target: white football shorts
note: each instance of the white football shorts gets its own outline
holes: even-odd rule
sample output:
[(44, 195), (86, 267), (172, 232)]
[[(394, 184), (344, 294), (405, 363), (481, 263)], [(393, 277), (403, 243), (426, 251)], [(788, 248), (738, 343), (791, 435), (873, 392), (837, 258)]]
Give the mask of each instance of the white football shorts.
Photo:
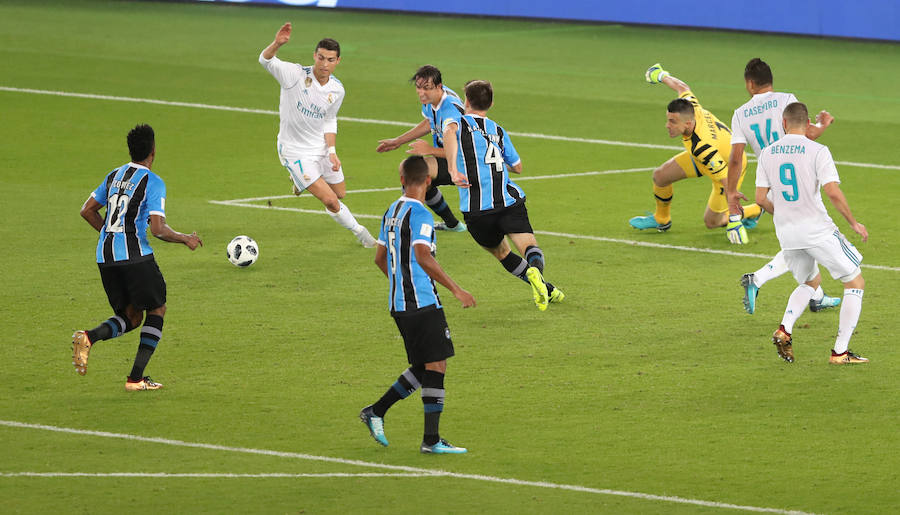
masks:
[(847, 282), (855, 278), (861, 273), (860, 264), (863, 258), (854, 245), (847, 240), (839, 231), (835, 231), (833, 235), (817, 246), (806, 249), (784, 250), (783, 253), (785, 261), (794, 278), (800, 283), (804, 283), (813, 279), (819, 273), (817, 262), (825, 267), (834, 279)]
[(292, 180), (299, 190), (304, 190), (321, 177), (327, 184), (338, 184), (345, 181), (342, 168), (336, 171), (332, 170), (332, 165), (328, 156), (320, 156), (296, 154), (285, 152), (279, 147), (278, 152), (279, 159), (284, 167), (289, 171)]

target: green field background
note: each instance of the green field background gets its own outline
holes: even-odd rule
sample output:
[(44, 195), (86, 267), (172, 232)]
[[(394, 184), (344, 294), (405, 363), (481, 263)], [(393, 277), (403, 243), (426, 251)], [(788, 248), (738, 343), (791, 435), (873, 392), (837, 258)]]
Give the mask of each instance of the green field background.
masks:
[[(347, 90), (342, 117), (417, 123), (419, 106), (408, 79), (421, 64), (434, 63), (457, 92), (468, 79), (489, 79), (495, 86), (494, 118), (510, 131), (567, 137), (571, 140), (516, 136), (531, 220), (547, 258), (546, 278), (567, 292), (566, 302), (538, 313), (527, 285), (513, 279), (466, 234), (438, 234), (438, 261), (479, 303), (467, 311), (441, 289), (457, 354), (449, 363), (441, 434), (470, 454), (440, 457), (419, 455), (422, 409), (418, 394), (395, 406), (385, 418), (390, 447), (377, 447), (357, 418), (358, 409), (376, 400), (406, 366), (401, 341), (387, 311), (386, 281), (366, 251), (309, 196), (271, 200), (274, 206), (317, 210), (320, 214), (226, 206), (209, 201), (290, 194), (290, 184), (275, 155), (277, 115), (0, 90), (0, 197), (6, 222), (0, 225), (0, 267), (4, 288), (0, 311), (0, 420), (453, 472), (467, 477), (322, 477), (288, 478), (21, 477), (18, 473), (89, 473), (346, 474), (396, 472), (376, 467), (207, 449), (0, 425), (0, 513), (357, 513), (722, 513), (741, 507), (813, 513), (895, 513), (900, 510), (898, 296), (900, 265), (895, 207), (900, 184), (900, 71), (900, 45), (722, 32), (280, 8), (91, 0), (74, 2), (0, 1), (0, 87), (69, 92), (277, 111), (278, 85), (256, 60), (284, 21), (294, 22), (294, 37), (278, 56), (309, 65), (315, 41), (327, 36), (341, 41), (343, 60), (336, 72)], [(786, 275), (763, 286), (756, 315), (743, 313), (738, 279), (779, 250), (771, 218), (766, 216), (740, 249), (701, 222), (710, 183), (702, 178), (676, 183), (672, 230), (666, 233), (635, 232), (626, 220), (654, 208), (649, 171), (530, 180), (526, 177), (655, 167), (673, 155), (680, 142), (667, 139), (664, 110), (673, 92), (644, 82), (645, 69), (656, 61), (690, 84), (704, 106), (728, 124), (733, 110), (747, 100), (741, 73), (748, 59), (759, 56), (772, 65), (776, 89), (793, 92), (815, 112), (827, 108), (837, 120), (820, 140), (832, 149), (851, 208), (871, 234), (867, 244), (851, 237), (865, 257), (866, 299), (851, 349), (871, 359), (869, 365), (843, 368), (827, 365), (839, 312), (805, 313), (794, 330), (796, 363), (781, 363), (769, 341), (795, 283)], [(122, 388), (136, 349), (137, 333), (95, 346), (86, 377), (73, 372), (69, 337), (74, 330), (92, 328), (111, 314), (93, 260), (97, 234), (78, 216), (79, 207), (110, 169), (128, 161), (125, 133), (141, 121), (157, 130), (155, 171), (166, 180), (168, 223), (178, 231), (198, 231), (206, 244), (196, 251), (152, 240), (169, 289), (163, 339), (147, 370), (165, 389), (129, 395)], [(402, 152), (376, 154), (377, 140), (397, 136), (408, 127), (342, 120), (337, 142), (349, 190), (393, 188)], [(397, 190), (349, 194), (344, 201), (372, 233)], [(224, 244), (239, 233), (258, 239), (262, 257), (252, 268), (239, 270), (226, 262)], [(642, 246), (639, 242), (740, 253), (736, 255)], [(671, 146), (651, 148), (584, 142), (574, 138)], [(826, 293), (840, 296), (842, 287), (824, 272)], [(536, 486), (535, 482), (586, 488), (582, 491)], [(457, 192), (444, 187), (445, 196), (457, 212)], [(850, 237), (847, 224), (832, 210), (836, 223)], [(472, 479), (477, 476), (521, 481), (510, 483)], [(742, 190), (752, 193), (753, 166)]]

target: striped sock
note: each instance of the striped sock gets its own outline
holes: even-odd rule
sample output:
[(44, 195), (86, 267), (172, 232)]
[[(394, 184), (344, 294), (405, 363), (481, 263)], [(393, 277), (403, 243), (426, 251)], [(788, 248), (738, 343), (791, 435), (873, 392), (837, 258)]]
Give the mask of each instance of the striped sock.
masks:
[(128, 378), (134, 381), (139, 381), (143, 376), (143, 372), (162, 336), (163, 322), (163, 317), (156, 315), (147, 315), (141, 330), (140, 342), (132, 370)]
[(424, 411), (424, 429), (423, 440), (426, 445), (435, 445), (439, 440), (439, 420), (443, 409), (445, 393), (444, 386), (444, 374), (433, 370), (425, 370), (423, 376), (421, 393)]
[(128, 318), (116, 315), (105, 321), (95, 328), (86, 332), (89, 340), (92, 344), (102, 340), (106, 340), (115, 338), (133, 329)]
[(418, 389), (421, 385), (421, 379), (425, 370), (423, 365), (416, 365), (409, 368), (402, 373), (395, 382), (376, 403), (372, 405), (374, 414), (379, 417), (384, 417), (389, 408), (394, 404), (399, 401), (406, 398)]

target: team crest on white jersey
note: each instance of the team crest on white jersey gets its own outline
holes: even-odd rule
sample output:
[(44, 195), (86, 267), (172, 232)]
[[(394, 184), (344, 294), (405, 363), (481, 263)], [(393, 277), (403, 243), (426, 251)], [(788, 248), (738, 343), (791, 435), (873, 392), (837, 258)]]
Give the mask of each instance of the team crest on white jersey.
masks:
[(311, 86), (312, 82), (312, 78), (308, 77), (307, 76), (304, 82), (305, 87), (308, 88)]
[(327, 100), (329, 104), (333, 103), (334, 101), (334, 95), (333, 93), (329, 93), (327, 97)]

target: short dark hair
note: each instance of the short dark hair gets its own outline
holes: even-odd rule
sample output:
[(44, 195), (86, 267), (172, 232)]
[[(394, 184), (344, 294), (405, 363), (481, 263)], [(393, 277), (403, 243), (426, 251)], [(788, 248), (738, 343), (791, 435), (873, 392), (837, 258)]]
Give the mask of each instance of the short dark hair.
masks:
[(130, 130), (127, 136), (127, 142), (132, 162), (139, 162), (145, 160), (153, 151), (155, 147), (155, 135), (152, 127), (146, 124), (139, 124)]
[(787, 105), (784, 110), (782, 115), (788, 126), (795, 127), (805, 125), (805, 123), (809, 121), (809, 115), (807, 106), (803, 103), (799, 102), (794, 102)]
[(318, 42), (314, 52), (321, 48), (331, 51), (336, 51), (338, 58), (341, 54), (340, 47), (339, 43), (335, 40), (331, 38), (324, 38)]
[(402, 174), (408, 185), (423, 184), (429, 175), (428, 166), (425, 160), (422, 156), (414, 155), (406, 158), (401, 164)]
[(425, 65), (420, 67), (410, 79), (410, 82), (415, 83), (420, 79), (425, 80), (430, 79), (435, 86), (442, 84), (442, 76), (440, 70), (436, 67), (432, 65)]
[(690, 117), (694, 117), (694, 108), (691, 102), (683, 98), (678, 98), (673, 100), (669, 103), (667, 107), (667, 111), (671, 113), (676, 113), (680, 115), (685, 115)]
[(472, 108), (481, 111), (486, 111), (492, 106), (493, 100), (493, 92), (492, 85), (489, 81), (483, 80), (471, 80), (465, 84), (465, 96)]
[(749, 80), (758, 86), (762, 86), (771, 85), (773, 81), (773, 77), (771, 69), (767, 63), (758, 58), (752, 58), (747, 64), (745, 68), (744, 75), (745, 80)]

